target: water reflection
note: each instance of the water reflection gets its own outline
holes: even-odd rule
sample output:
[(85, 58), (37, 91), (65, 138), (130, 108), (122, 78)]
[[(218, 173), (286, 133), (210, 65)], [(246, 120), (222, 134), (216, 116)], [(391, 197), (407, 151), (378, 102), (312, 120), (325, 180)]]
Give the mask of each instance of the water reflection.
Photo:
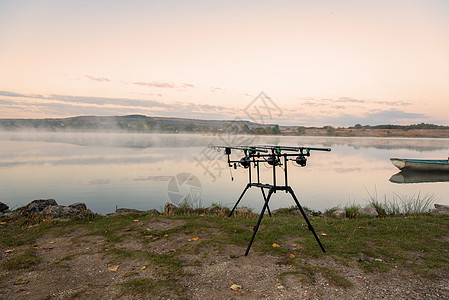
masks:
[(212, 143), (221, 144), (236, 144), (244, 144), (245, 140), (249, 141), (253, 144), (278, 144), (280, 143), (295, 146), (302, 146), (306, 144), (318, 144), (324, 147), (331, 147), (341, 146), (350, 147), (358, 150), (368, 148), (390, 150), (405, 149), (420, 152), (425, 152), (443, 150), (448, 150), (449, 146), (449, 139), (421, 138), (386, 138), (364, 137), (334, 137), (286, 136), (240, 136), (237, 138), (231, 135), (226, 135), (176, 134), (138, 133), (116, 132), (50, 132), (35, 131), (17, 132), (4, 132), (0, 131), (0, 140), (19, 141), (30, 141), (56, 143), (62, 143), (83, 146), (101, 146), (135, 148), (162, 147), (177, 147), (206, 146)]
[[(214, 152), (218, 155), (203, 155), (209, 144), (222, 145), (234, 140), (242, 144), (249, 140), (253, 144), (277, 144), (289, 146), (332, 147), (332, 152), (312, 152), (305, 168), (294, 166), (289, 162), (289, 182), (302, 205), (319, 210), (355, 203), (365, 204), (369, 198), (366, 190), (376, 189), (383, 201), (383, 195), (400, 194), (435, 193), (440, 203), (449, 204), (449, 191), (447, 181), (430, 181), (426, 184), (398, 185), (388, 180), (397, 169), (390, 163), (389, 157), (439, 158), (448, 156), (449, 139), (330, 138), (324, 137), (275, 136), (243, 137), (233, 140), (231, 136), (206, 136), (195, 134), (80, 133), (42, 132), (20, 133), (0, 133), (0, 200), (12, 208), (20, 206), (38, 198), (52, 198), (65, 205), (76, 202), (85, 202), (94, 212), (105, 213), (114, 211), (116, 206), (147, 210), (154, 208), (161, 210), (165, 202), (170, 201), (168, 185), (171, 179), (182, 173), (194, 174), (202, 184), (201, 203), (206, 206), (216, 202), (232, 207), (248, 181), (247, 169), (232, 170), (233, 182), (227, 166), (225, 154)], [(241, 203), (259, 211), (263, 204), (259, 191), (248, 191)], [(295, 203), (284, 193), (276, 193), (270, 203), (270, 208), (287, 207)], [(272, 168), (261, 164), (261, 182), (271, 183)], [(209, 165), (216, 174), (216, 179), (204, 170), (203, 165)], [(279, 169), (278, 178), (284, 178)]]
[(428, 183), (445, 182), (449, 182), (449, 172), (430, 172), (408, 171), (402, 171), (398, 173), (391, 176), (390, 181), (394, 183)]

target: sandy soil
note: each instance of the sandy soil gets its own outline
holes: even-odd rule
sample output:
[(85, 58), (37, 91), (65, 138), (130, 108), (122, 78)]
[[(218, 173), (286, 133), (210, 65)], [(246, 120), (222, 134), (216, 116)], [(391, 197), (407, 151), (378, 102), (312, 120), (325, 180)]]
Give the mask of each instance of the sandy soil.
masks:
[[(186, 247), (207, 239), (211, 232), (205, 232), (194, 241), (184, 232), (175, 233), (171, 236), (154, 240), (146, 246), (140, 239), (127, 238), (115, 244), (116, 249), (146, 251), (158, 254), (175, 253), (182, 262), (183, 273), (177, 279), (177, 285), (182, 287), (181, 294), (167, 290), (158, 294), (136, 293), (126, 291), (121, 284), (132, 279), (170, 280), (170, 276), (162, 275), (157, 266), (147, 265), (144, 259), (134, 258), (122, 258), (118, 260), (103, 247), (105, 240), (102, 236), (86, 235), (86, 229), (76, 229), (60, 236), (48, 235), (38, 240), (35, 246), (37, 255), (43, 259), (37, 266), (26, 270), (10, 271), (1, 270), (0, 275), (3, 279), (0, 288), (0, 299), (151, 299), (155, 298), (168, 299), (186, 298), (191, 299), (449, 299), (449, 282), (447, 278), (448, 272), (435, 279), (421, 278), (399, 269), (395, 269), (382, 273), (364, 273), (355, 261), (345, 265), (330, 258), (317, 260), (301, 260), (304, 266), (315, 266), (338, 270), (339, 274), (352, 283), (351, 287), (342, 287), (332, 283), (318, 272), (313, 276), (312, 280), (304, 280), (304, 276), (299, 276), (297, 267), (284, 263), (286, 258), (257, 253), (253, 251), (245, 258), (244, 254), (245, 248), (231, 245), (226, 245), (219, 249), (209, 249), (205, 247), (199, 247), (197, 252), (180, 252)], [(156, 218), (138, 224), (155, 232), (183, 225), (183, 220), (160, 219)], [(5, 249), (1, 249), (3, 258), (10, 254), (5, 254)], [(16, 247), (14, 251), (20, 251), (22, 247)], [(301, 259), (299, 250), (296, 257)]]

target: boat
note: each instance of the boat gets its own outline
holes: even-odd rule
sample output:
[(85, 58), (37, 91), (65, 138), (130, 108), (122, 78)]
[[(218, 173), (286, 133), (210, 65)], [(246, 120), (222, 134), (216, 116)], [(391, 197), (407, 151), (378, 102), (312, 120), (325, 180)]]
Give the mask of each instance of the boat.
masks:
[(398, 173), (391, 176), (390, 182), (402, 184), (411, 183), (430, 183), (445, 182), (449, 182), (449, 172), (441, 172), (435, 171), (431, 172), (419, 171), (412, 171), (401, 171)]
[(449, 172), (449, 158), (445, 160), (441, 160), (419, 159), (409, 159), (389, 158), (394, 166), (403, 171), (407, 170), (408, 171), (436, 172)]

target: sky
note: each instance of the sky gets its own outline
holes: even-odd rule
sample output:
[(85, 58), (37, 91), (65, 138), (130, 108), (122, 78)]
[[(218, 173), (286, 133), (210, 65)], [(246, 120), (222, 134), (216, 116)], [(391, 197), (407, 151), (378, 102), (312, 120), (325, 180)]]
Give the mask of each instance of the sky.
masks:
[(46, 118), (85, 115), (139, 115), (231, 120), (236, 118), (285, 125), (312, 126), (338, 126), (429, 123), (449, 126), (449, 0), (383, 0), (349, 1), (345, 0), (215, 1), (140, 1), (136, 0), (118, 1), (51, 0), (45, 1), (0, 0), (0, 118)]

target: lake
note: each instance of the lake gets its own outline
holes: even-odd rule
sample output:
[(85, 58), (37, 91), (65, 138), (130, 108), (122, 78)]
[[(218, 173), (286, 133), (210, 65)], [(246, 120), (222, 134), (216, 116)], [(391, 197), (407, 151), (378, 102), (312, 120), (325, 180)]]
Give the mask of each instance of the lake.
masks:
[[(288, 166), (289, 182), (303, 206), (322, 211), (329, 208), (351, 204), (367, 204), (370, 197), (375, 195), (380, 201), (386, 200), (431, 196), (439, 203), (449, 204), (449, 182), (433, 182), (400, 184), (391, 182), (390, 178), (399, 171), (390, 162), (389, 157), (446, 159), (449, 154), (449, 139), (373, 138), (357, 138), (282, 136), (205, 136), (198, 134), (166, 134), (50, 132), (0, 132), (0, 201), (5, 203), (12, 209), (22, 206), (35, 199), (55, 199), (59, 204), (66, 205), (76, 202), (84, 202), (92, 211), (103, 214), (114, 212), (117, 206), (142, 210), (155, 209), (162, 211), (165, 203), (186, 201), (195, 206), (208, 206), (215, 203), (232, 207), (248, 182), (248, 170), (240, 168), (236, 170), (227, 168), (226, 157), (223, 153), (207, 147), (208, 145), (243, 144), (330, 147), (332, 152), (312, 151), (305, 167), (294, 166), (290, 161)], [(260, 191), (254, 188), (248, 190), (240, 204), (259, 211), (263, 204)], [(281, 191), (272, 196), (270, 208), (288, 207), (294, 204), (290, 196)], [(272, 169), (264, 163), (260, 166), (262, 182), (271, 183)], [(244, 155), (234, 151), (231, 157), (238, 158)], [(283, 178), (282, 170), (278, 169), (278, 177)]]

